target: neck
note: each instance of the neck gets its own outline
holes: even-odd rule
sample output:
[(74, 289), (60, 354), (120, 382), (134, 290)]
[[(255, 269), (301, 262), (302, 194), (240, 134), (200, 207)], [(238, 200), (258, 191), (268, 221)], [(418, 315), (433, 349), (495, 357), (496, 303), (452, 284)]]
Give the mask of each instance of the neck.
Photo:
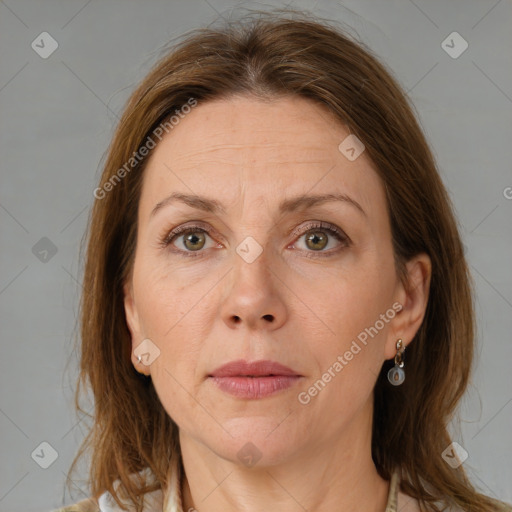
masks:
[(307, 448), (282, 462), (264, 467), (244, 467), (237, 463), (218, 456), (199, 442), (180, 431), (180, 439), (185, 473), (182, 483), (182, 506), (184, 511), (211, 512), (226, 512), (235, 511), (252, 512), (264, 510), (284, 510), (292, 512), (317, 511), (329, 512), (349, 510), (364, 510), (370, 512), (384, 512), (388, 498), (389, 482), (381, 478), (376, 469), (371, 456), (371, 410), (360, 413), (367, 416), (364, 423), (360, 417), (347, 427), (346, 431)]

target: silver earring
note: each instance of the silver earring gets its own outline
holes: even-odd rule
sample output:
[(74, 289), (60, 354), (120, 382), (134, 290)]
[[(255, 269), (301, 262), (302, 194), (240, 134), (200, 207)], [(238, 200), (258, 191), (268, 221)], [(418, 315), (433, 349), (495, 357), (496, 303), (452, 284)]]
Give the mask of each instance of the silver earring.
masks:
[(141, 356), (140, 354), (137, 358), (139, 365), (141, 362)]
[(403, 355), (405, 348), (403, 345), (402, 339), (398, 339), (396, 343), (396, 350), (397, 350), (394, 361), (395, 361), (395, 366), (389, 370), (387, 376), (390, 383), (395, 386), (401, 385), (405, 379), (405, 373), (403, 369), (404, 366)]

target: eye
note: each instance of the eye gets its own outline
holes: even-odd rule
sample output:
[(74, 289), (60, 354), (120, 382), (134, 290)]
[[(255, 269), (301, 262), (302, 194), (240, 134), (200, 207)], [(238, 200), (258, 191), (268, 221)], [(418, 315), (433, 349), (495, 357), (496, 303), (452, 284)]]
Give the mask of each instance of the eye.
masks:
[[(326, 256), (330, 255), (334, 252), (338, 252), (335, 243), (332, 251), (332, 247), (328, 247), (331, 243), (333, 239), (337, 241), (339, 246), (345, 247), (350, 244), (350, 240), (346, 234), (335, 225), (328, 223), (319, 221), (315, 221), (294, 231), (293, 234), (299, 236), (299, 240), (304, 237), (304, 248), (299, 248), (308, 252), (319, 253), (318, 256)], [(306, 255), (309, 257), (315, 257), (318, 255)], [(327, 247), (328, 250), (323, 250)]]
[[(220, 247), (209, 237), (210, 229), (196, 225), (188, 226), (180, 226), (170, 232), (161, 239), (160, 244), (163, 247), (168, 247), (172, 245), (171, 251), (178, 252), (187, 256), (199, 256), (203, 249), (207, 249), (213, 247)], [(211, 240), (210, 245), (207, 245), (209, 239)]]

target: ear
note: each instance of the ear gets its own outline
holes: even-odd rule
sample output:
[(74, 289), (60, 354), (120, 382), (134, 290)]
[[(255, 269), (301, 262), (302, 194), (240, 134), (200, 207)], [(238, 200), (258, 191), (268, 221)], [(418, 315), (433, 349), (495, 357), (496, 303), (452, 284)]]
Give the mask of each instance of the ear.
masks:
[(142, 331), (138, 313), (134, 298), (132, 282), (130, 278), (123, 286), (124, 298), (124, 308), (127, 325), (131, 335), (131, 357), (132, 363), (137, 371), (146, 375), (150, 375), (150, 368), (142, 363), (138, 361), (137, 357), (134, 352), (134, 350), (144, 338), (144, 334)]
[(431, 273), (431, 261), (429, 256), (425, 253), (421, 253), (406, 263), (406, 268), (407, 274), (406, 283), (400, 282), (398, 283), (395, 295), (395, 300), (403, 307), (391, 321), (385, 348), (385, 358), (390, 359), (394, 357), (396, 353), (396, 342), (400, 337), (406, 347), (413, 339), (420, 327), (424, 317), (428, 301), (430, 287)]

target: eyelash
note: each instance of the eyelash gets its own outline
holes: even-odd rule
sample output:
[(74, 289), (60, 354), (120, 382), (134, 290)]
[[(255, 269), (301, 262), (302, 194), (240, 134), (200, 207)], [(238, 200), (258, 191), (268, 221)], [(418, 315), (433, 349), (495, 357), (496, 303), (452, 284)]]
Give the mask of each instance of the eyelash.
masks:
[[(342, 231), (334, 225), (323, 221), (315, 221), (303, 227), (295, 230), (291, 234), (298, 237), (302, 236), (312, 230), (317, 229), (322, 230), (327, 232), (340, 242), (346, 247), (350, 246), (351, 242), (348, 236)], [(179, 227), (164, 235), (160, 240), (159, 246), (163, 248), (168, 248), (177, 236), (182, 236), (191, 233), (201, 231), (211, 236), (212, 229), (205, 224), (182, 227)], [(324, 251), (306, 251), (305, 256), (310, 258), (327, 257), (339, 251), (339, 248), (334, 250)], [(184, 251), (177, 249), (171, 249), (173, 252), (185, 255), (187, 257), (201, 257), (205, 251), (197, 251), (197, 253), (190, 251)]]

